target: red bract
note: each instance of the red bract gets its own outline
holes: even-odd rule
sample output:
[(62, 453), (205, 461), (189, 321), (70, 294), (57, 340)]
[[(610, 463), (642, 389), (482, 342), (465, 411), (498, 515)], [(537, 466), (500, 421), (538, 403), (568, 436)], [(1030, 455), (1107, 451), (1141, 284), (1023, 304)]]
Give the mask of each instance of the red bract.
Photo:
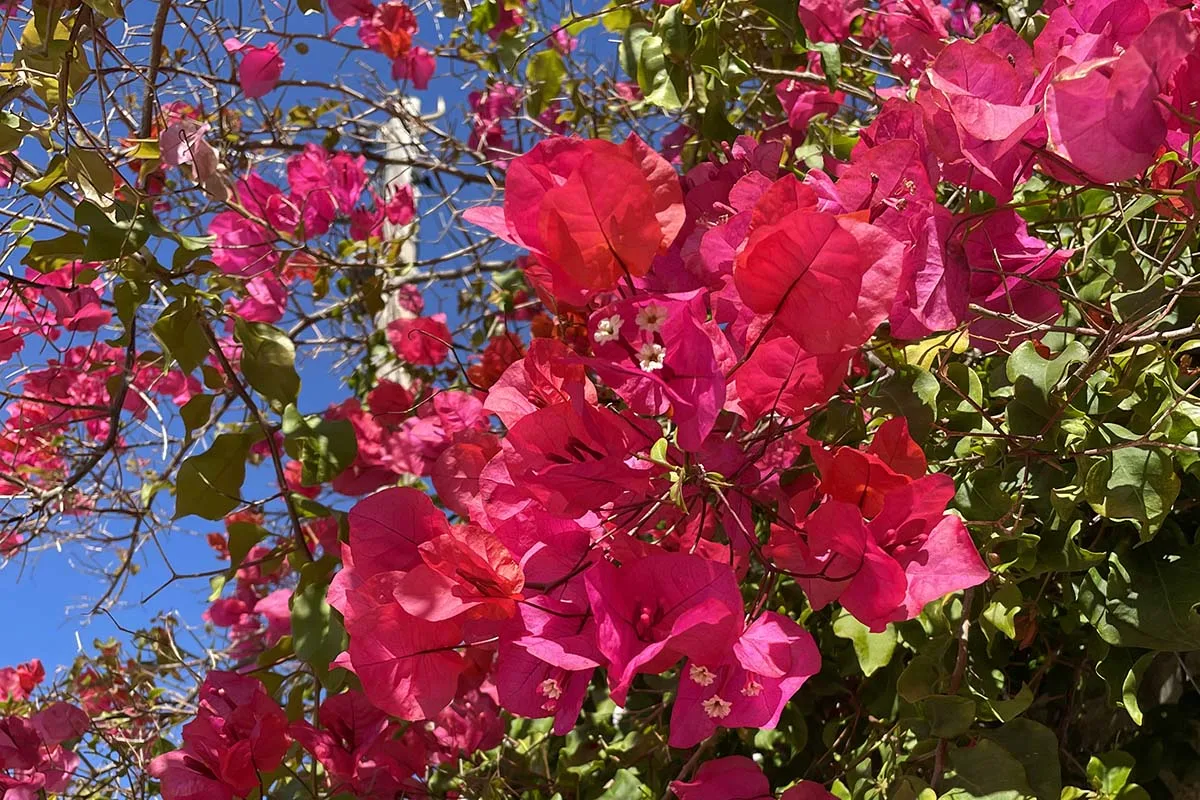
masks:
[(567, 299), (615, 287), (619, 281), (647, 274), (654, 258), (673, 242), (684, 222), (682, 196), (674, 169), (634, 135), (619, 146), (605, 141), (555, 137), (542, 142), (508, 166), (504, 208), (473, 209), (466, 217), (510, 242), (534, 251), (554, 276), (555, 292)]
[(515, 602), (523, 599), (524, 576), (513, 556), (499, 539), (492, 534), (473, 525), (463, 525), (418, 545), (423, 563), (410, 570), (395, 586), (393, 595), (404, 609), (415, 616), (434, 622), (458, 617), (465, 614), (475, 617), (505, 618), (514, 614)]
[(806, 35), (810, 41), (829, 42), (840, 42), (849, 35), (851, 25), (855, 19), (862, 15), (865, 3), (861, 0), (799, 0), (798, 14)]
[(593, 674), (603, 660), (596, 646), (594, 622), (584, 609), (564, 603), (556, 603), (544, 598), (535, 603), (526, 604), (519, 607), (518, 616), (502, 633), (496, 668), (498, 696), (501, 706), (512, 713), (531, 718), (554, 716), (554, 732), (562, 736), (575, 726)]
[[(776, 96), (787, 115), (788, 126), (802, 134), (814, 117), (821, 114), (831, 116), (837, 113), (845, 99), (844, 93), (831, 91), (822, 82), (797, 78), (784, 80), (776, 85), (775, 90)], [(814, 51), (810, 57), (810, 70), (817, 75), (822, 74), (818, 55)]]
[(398, 0), (389, 0), (375, 8), (371, 16), (364, 19), (359, 29), (359, 35), (365, 45), (392, 59), (399, 59), (405, 57), (411, 48), (413, 35), (417, 29), (417, 19), (407, 4)]
[(61, 743), (80, 737), (90, 726), (90, 719), (81, 709), (66, 703), (55, 703), (26, 718), (14, 716), (0, 717), (0, 788), (3, 797), (18, 800), (33, 800), (37, 797), (64, 792), (80, 762), (76, 754), (63, 748)]
[(941, 158), (946, 178), (960, 184), (988, 191), (1003, 202), (1011, 198), (1015, 183), (1027, 176), (1032, 167), (1032, 149), (1024, 145), (1041, 122), (1037, 93), (1045, 82), (1035, 84), (1030, 47), (1010, 29), (1001, 25), (976, 42), (956, 41), (941, 51), (926, 73), (918, 99), (928, 117), (927, 126), (932, 146)]
[(536, 339), (530, 345), (524, 357), (510, 365), (490, 389), (483, 407), (510, 427), (524, 417), (540, 408), (578, 398), (592, 405), (597, 399), (595, 387), (587, 377), (583, 364), (572, 361), (572, 354), (563, 343), (552, 339)]
[(33, 689), (45, 679), (45, 671), (39, 659), (34, 659), (29, 662), (13, 667), (0, 668), (0, 702), (10, 700), (23, 700), (28, 698)]
[[(444, 514), (436, 508), (428, 496), (414, 489), (394, 488), (373, 495), (357, 503), (349, 513), (349, 550), (354, 553), (355, 575), (363, 580), (379, 573), (391, 571), (406, 571), (422, 563), (418, 545), (450, 532), (450, 528)], [(342, 571), (341, 579), (345, 579), (346, 571)]]
[(742, 602), (734, 574), (728, 567), (697, 556), (681, 554), (654, 554), (620, 567), (605, 562), (597, 565), (584, 576), (589, 603), (596, 618), (598, 647), (608, 662), (610, 690), (616, 703), (623, 704), (634, 677), (640, 673), (660, 673), (685, 656), (715, 664), (731, 649), (742, 622)]
[(398, 355), (409, 364), (425, 366), (439, 366), (447, 357), (450, 350), (452, 335), (446, 323), (446, 315), (437, 314), (430, 317), (404, 318), (396, 320), (389, 324), (387, 331), (389, 341)]
[(1166, 112), (1159, 104), (1160, 95), (1167, 90), (1169, 80), (1193, 49), (1197, 36), (1195, 28), (1183, 12), (1170, 11), (1155, 18), (1122, 55), (1088, 60), (1060, 73), (1046, 91), (1046, 115), (1050, 150), (1070, 163), (1071, 167), (1089, 180), (1105, 183), (1134, 178), (1152, 164), (1155, 151), (1166, 138)]
[(548, 511), (565, 516), (578, 516), (625, 496), (633, 499), (644, 497), (649, 487), (652, 466), (635, 458), (634, 453), (648, 449), (659, 437), (658, 425), (579, 402), (568, 402), (551, 405), (528, 414), (510, 428), (500, 450), (481, 476), (486, 500), (502, 496), (532, 499)]
[[(814, 354), (830, 354), (863, 344), (886, 315), (892, 298), (883, 305), (872, 290), (877, 282), (887, 285), (883, 273), (892, 271), (899, 266), (877, 235), (851, 220), (844, 223), (832, 214), (802, 209), (785, 214), (779, 221), (757, 226), (735, 264), (734, 276), (740, 298), (756, 313), (769, 315), (777, 327), (795, 339), (807, 351)], [(861, 243), (854, 233), (864, 234)]]
[(792, 338), (780, 335), (766, 338), (753, 352), (735, 375), (737, 395), (743, 415), (749, 420), (758, 419), (771, 412), (786, 416), (800, 416), (803, 411), (831, 398), (847, 374), (850, 358), (848, 353), (821, 355), (812, 355), (804, 351)]
[(464, 666), (462, 657), (454, 649), (462, 644), (462, 627), (453, 621), (430, 623), (409, 615), (393, 600), (400, 574), (382, 572), (346, 595), (346, 602), (338, 606), (344, 616), (350, 641), (349, 649), (334, 663), (356, 674), (372, 704), (401, 719), (418, 720), (433, 718), (454, 697), (459, 676)]
[(889, 491), (878, 514), (867, 523), (856, 506), (835, 500), (824, 502), (806, 521), (807, 540), (800, 542), (787, 535), (774, 536), (768, 551), (780, 565), (796, 574), (815, 609), (835, 600), (873, 631), (882, 630), (889, 622), (915, 618), (928, 602), (983, 582), (990, 576), (960, 518), (943, 512), (955, 489), (946, 476), (932, 475)]
[(223, 43), (229, 53), (240, 53), (242, 57), (238, 69), (238, 79), (243, 92), (249, 98), (260, 98), (272, 91), (280, 79), (284, 65), (284, 61), (275, 42), (269, 42), (264, 46), (247, 45), (231, 37)]
[(324, 766), (333, 793), (349, 792), (365, 800), (386, 800), (419, 787), (418, 778), (426, 769), (426, 749), (421, 738), (412, 731), (401, 736), (401, 726), (372, 705), (361, 692), (351, 691), (325, 699), (318, 710), (319, 728), (303, 720), (289, 726), (289, 733)]
[(681, 668), (679, 690), (672, 712), (669, 743), (674, 747), (691, 747), (714, 733), (718, 727), (771, 729), (777, 725), (785, 705), (806, 680), (820, 670), (821, 660), (813, 638), (793, 621), (773, 612), (766, 612), (747, 627), (729, 651), (717, 660), (692, 656)]
[(863, 517), (872, 518), (882, 509), (884, 499), (889, 492), (905, 486), (925, 474), (926, 462), (920, 447), (909, 436), (905, 418), (893, 418), (880, 426), (872, 443), (864, 452), (843, 446), (830, 451), (817, 448), (811, 452), (821, 474), (820, 491), (836, 500), (860, 506)]
[(677, 422), (679, 445), (688, 450), (698, 449), (711, 430), (725, 401), (725, 381), (713, 350), (712, 340), (705, 330), (707, 313), (702, 293), (698, 291), (686, 294), (657, 296), (647, 295), (610, 305), (594, 313), (589, 323), (596, 357), (586, 362), (636, 413), (648, 415), (667, 414)]
[(772, 796), (769, 782), (759, 766), (752, 759), (742, 756), (732, 756), (709, 761), (701, 765), (691, 781), (672, 781), (671, 790), (680, 800), (771, 800)]
[(183, 746), (179, 750), (157, 757), (150, 765), (150, 774), (162, 781), (162, 792), (166, 800), (188, 800), (206, 797), (244, 797), (261, 785), (260, 774), (269, 773), (278, 767), (289, 745), (286, 715), (257, 679), (232, 673), (215, 671), (209, 673), (201, 687), (196, 718), (182, 729)]
[(983, 316), (971, 323), (972, 343), (986, 352), (1000, 347), (1012, 348), (1026, 337), (1031, 324), (1054, 322), (1062, 313), (1063, 307), (1055, 281), (1074, 251), (1052, 249), (1043, 241), (1029, 234), (1024, 220), (1013, 211), (999, 211), (963, 225), (961, 245), (970, 273), (970, 301), (997, 314), (1018, 318), (1014, 321)]
[[(671, 783), (671, 791), (681, 800), (772, 800), (773, 796), (768, 780), (758, 765), (752, 760), (743, 756), (731, 756), (706, 762), (700, 767), (691, 781), (676, 780)], [(779, 800), (831, 800), (834, 796), (819, 784), (811, 781), (801, 781), (781, 794)]]

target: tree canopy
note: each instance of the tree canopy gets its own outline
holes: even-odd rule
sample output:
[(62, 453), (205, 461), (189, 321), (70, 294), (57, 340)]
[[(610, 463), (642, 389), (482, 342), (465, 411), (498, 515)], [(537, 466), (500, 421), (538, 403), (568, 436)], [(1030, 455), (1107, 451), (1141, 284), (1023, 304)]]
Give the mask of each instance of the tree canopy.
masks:
[[(0, 669), (0, 798), (219, 800), (526, 798), (530, 800), (1059, 800), (1195, 796), (1200, 789), (1200, 540), (1200, 194), (1200, 7), (1176, 0), (700, 0), (632, 2), (325, 0), (9, 0), (0, 4), (0, 365), (0, 578), (67, 601), (79, 588), (36, 577), (47, 560), (63, 559), (96, 589), (83, 611), (120, 634), (91, 642), (71, 664), (18, 663)], [(205, 603), (175, 608), (162, 592), (186, 586)]]

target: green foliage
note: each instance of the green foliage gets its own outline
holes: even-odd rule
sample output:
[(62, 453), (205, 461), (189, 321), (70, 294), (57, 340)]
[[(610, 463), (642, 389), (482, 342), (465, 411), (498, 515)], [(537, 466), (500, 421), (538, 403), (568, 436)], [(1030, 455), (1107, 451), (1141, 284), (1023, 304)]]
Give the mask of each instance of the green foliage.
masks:
[(270, 401), (283, 405), (294, 402), (298, 396), (300, 388), (300, 379), (295, 367), (295, 348), (293, 342), (284, 332), (266, 323), (250, 322), (237, 318), (235, 328), (235, 336), (242, 346), (240, 366), (249, 385)]
[(208, 450), (184, 460), (179, 470), (175, 490), (175, 519), (192, 514), (210, 520), (219, 520), (241, 505), (240, 491), (245, 477), (245, 463), (251, 443), (250, 436), (240, 433), (227, 433), (217, 436)]
[(304, 416), (290, 405), (284, 410), (282, 428), (285, 437), (284, 447), (288, 455), (300, 462), (302, 466), (301, 481), (308, 486), (324, 484), (332, 480), (354, 461), (357, 449), (353, 426), (348, 420), (326, 419), (316, 415)]

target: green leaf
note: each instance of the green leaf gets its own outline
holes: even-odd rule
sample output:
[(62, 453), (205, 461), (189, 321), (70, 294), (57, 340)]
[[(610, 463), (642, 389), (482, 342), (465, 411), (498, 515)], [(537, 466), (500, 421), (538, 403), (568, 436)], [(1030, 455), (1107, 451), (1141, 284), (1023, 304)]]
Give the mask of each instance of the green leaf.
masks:
[(117, 259), (137, 252), (149, 239), (148, 217), (139, 209), (135, 209), (123, 203), (116, 203), (108, 213), (85, 199), (76, 206), (74, 217), (76, 224), (88, 227), (89, 231), (84, 257), (90, 261), (105, 261)]
[(227, 525), (228, 537), (228, 549), (230, 556), (230, 575), (234, 574), (240, 568), (251, 549), (269, 535), (268, 531), (260, 525), (248, 522), (239, 521)]
[(986, 741), (996, 742), (1017, 759), (1024, 769), (1028, 783), (1038, 800), (1058, 800), (1062, 787), (1058, 740), (1054, 733), (1047, 727), (1031, 720), (1019, 718), (997, 728), (979, 732), (983, 738), (980, 744)]
[(1141, 726), (1143, 722), (1143, 712), (1140, 707), (1138, 699), (1138, 691), (1142, 678), (1146, 671), (1158, 656), (1157, 652), (1152, 651), (1141, 656), (1128, 673), (1122, 685), (1122, 699), (1125, 710), (1136, 725)]
[(559, 95), (566, 73), (566, 69), (560, 54), (551, 48), (541, 51), (530, 59), (526, 69), (526, 80), (534, 89), (527, 94), (526, 104), (529, 114), (535, 117), (542, 113), (553, 99)]
[(673, 466), (669, 461), (667, 457), (668, 451), (668, 441), (664, 438), (659, 438), (652, 446), (650, 450), (649, 457), (652, 462), (668, 468)]
[(965, 800), (971, 798), (1010, 799), (1014, 800), (1035, 797), (1021, 762), (998, 743), (985, 739), (970, 748), (951, 747), (949, 751), (949, 764), (952, 770), (946, 777), (946, 783), (952, 790), (941, 796), (941, 800)]
[(135, 280), (124, 280), (116, 284), (113, 290), (113, 298), (118, 317), (128, 329), (141, 305), (147, 301), (150, 290), (148, 284)]
[(1095, 568), (1088, 572), (1088, 581), (1080, 590), (1080, 604), (1103, 640), (1115, 646), (1144, 648), (1159, 651), (1200, 651), (1200, 615), (1196, 612), (1200, 603), (1200, 546), (1192, 545), (1161, 546), (1157, 538), (1153, 543), (1128, 550), (1110, 553), (1108, 569)]
[(873, 633), (862, 623), (843, 610), (833, 622), (833, 631), (836, 636), (851, 641), (864, 676), (869, 676), (890, 663), (897, 643), (897, 635), (893, 626), (889, 624), (882, 633)]
[(323, 9), (321, 0), (299, 0), (298, 6), (302, 13), (305, 14), (321, 13)]
[(1155, 194), (1147, 194), (1139, 197), (1126, 208), (1122, 214), (1121, 219), (1122, 226), (1134, 218), (1142, 214), (1157, 203), (1159, 199)]
[(966, 697), (952, 695), (933, 695), (920, 702), (924, 716), (930, 724), (931, 735), (940, 738), (954, 738), (966, 733), (976, 718), (976, 702)]
[(1010, 639), (1016, 639), (1015, 620), (1023, 605), (1023, 598), (1020, 588), (1013, 584), (1006, 584), (994, 593), (991, 597), (981, 616), (992, 628), (1002, 633)]
[(266, 323), (250, 322), (237, 318), (235, 325), (235, 337), (243, 346), (241, 365), (247, 382), (264, 397), (284, 405), (294, 402), (299, 395), (300, 379), (295, 368), (295, 349), (293, 343), (284, 332)]
[(51, 272), (69, 263), (83, 259), (86, 248), (86, 239), (81, 233), (70, 231), (59, 236), (49, 239), (35, 241), (30, 244), (27, 252), (22, 259), (22, 263), (44, 273)]
[(180, 410), (180, 414), (185, 424), (187, 434), (190, 435), (208, 422), (211, 415), (211, 410), (215, 395), (205, 394), (196, 394), (191, 397)]
[(112, 202), (115, 186), (112, 167), (101, 154), (93, 150), (75, 147), (70, 150), (67, 159), (67, 174), (70, 181), (76, 185), (88, 200), (99, 205), (107, 205)]
[(183, 372), (190, 373), (202, 364), (210, 351), (210, 343), (200, 316), (201, 312), (194, 300), (184, 298), (173, 301), (160, 315), (152, 329), (167, 354), (177, 363)]
[(1052, 359), (1042, 358), (1032, 341), (1026, 341), (1016, 348), (1006, 362), (1006, 374), (1013, 387), (1013, 399), (1009, 402), (1006, 414), (1010, 432), (1021, 435), (1036, 436), (1041, 434), (1058, 409), (1050, 398), (1071, 364), (1083, 362), (1088, 358), (1088, 349), (1078, 342), (1073, 342)]
[(641, 50), (646, 39), (652, 36), (651, 30), (641, 24), (625, 27), (619, 51), (619, 59), (623, 69), (629, 77), (637, 80), (641, 61)]
[(810, 42), (810, 48), (819, 52), (822, 66), (828, 86), (835, 90), (842, 74), (842, 63), (839, 44), (835, 42), (822, 42)]
[(67, 180), (67, 166), (66, 159), (61, 155), (55, 155), (50, 161), (42, 175), (24, 183), (23, 188), (28, 192), (39, 198), (44, 196), (54, 188)]
[(314, 486), (330, 482), (353, 462), (357, 454), (357, 445), (353, 426), (348, 420), (326, 419), (318, 415), (302, 416), (293, 404), (284, 409), (282, 429), (285, 436), (284, 447), (288, 455), (302, 464), (301, 482), (307, 486)]
[(1180, 493), (1181, 481), (1175, 471), (1172, 457), (1157, 448), (1119, 446), (1105, 457), (1090, 457), (1081, 464), (1081, 470), (1085, 470), (1084, 489), (1085, 497), (1095, 512), (1110, 520), (1136, 523), (1141, 531), (1143, 539), (1148, 539), (1158, 530)]
[(1097, 791), (1105, 795), (1115, 796), (1127, 786), (1136, 763), (1133, 757), (1126, 753), (1119, 751), (1115, 751), (1089, 759), (1086, 772), (1092, 787)]
[(1168, 290), (1164, 275), (1155, 275), (1141, 287), (1133, 291), (1113, 293), (1110, 298), (1110, 305), (1117, 320), (1121, 322), (1135, 321), (1158, 309), (1163, 298)]
[(33, 130), (33, 126), (23, 118), (7, 111), (0, 111), (0, 153), (10, 153), (17, 150), (25, 136)]
[[(346, 646), (346, 634), (340, 617), (332, 611), (326, 600), (328, 586), (327, 576), (331, 565), (322, 561), (303, 565), (301, 572), (301, 581), (291, 600), (291, 620), (293, 643), (296, 654), (311, 666), (323, 685), (331, 689), (329, 665)], [(338, 682), (344, 679), (344, 672), (336, 672)]]
[(935, 686), (940, 677), (940, 673), (937, 660), (930, 655), (918, 655), (911, 660), (899, 677), (897, 684), (897, 691), (903, 699), (910, 703), (915, 703), (936, 693)]
[(626, 768), (617, 769), (616, 775), (607, 785), (603, 794), (599, 796), (596, 800), (650, 800), (654, 794), (641, 781), (633, 770)]
[(659, 107), (666, 111), (673, 111), (682, 108), (683, 104), (676, 90), (671, 70), (666, 59), (665, 44), (661, 37), (651, 34), (642, 38), (636, 75), (639, 84), (644, 94), (646, 102)]
[(86, 4), (102, 15), (110, 19), (124, 19), (124, 12), (120, 0), (85, 0)]
[(243, 434), (220, 434), (206, 452), (185, 459), (178, 472), (175, 491), (176, 499), (175, 520), (191, 514), (210, 520), (219, 520), (241, 504), (240, 493), (245, 476), (245, 463), (250, 447), (250, 438)]
[(891, 413), (904, 416), (908, 422), (910, 433), (919, 442), (929, 434), (936, 415), (940, 382), (932, 373), (917, 366), (901, 364), (897, 366), (895, 374), (882, 384), (877, 402), (880, 408)]

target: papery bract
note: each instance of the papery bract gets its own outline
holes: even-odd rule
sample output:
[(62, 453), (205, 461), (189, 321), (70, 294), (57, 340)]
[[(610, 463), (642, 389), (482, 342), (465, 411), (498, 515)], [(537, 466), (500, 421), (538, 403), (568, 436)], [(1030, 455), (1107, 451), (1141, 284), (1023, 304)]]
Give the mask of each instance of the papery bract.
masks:
[(620, 567), (602, 562), (587, 573), (585, 580), (589, 602), (596, 617), (599, 648), (608, 662), (610, 690), (615, 701), (622, 705), (634, 677), (641, 672), (658, 673), (685, 656), (715, 663), (731, 648), (742, 622), (742, 604), (735, 577), (728, 567), (697, 556), (678, 554), (651, 555)]

